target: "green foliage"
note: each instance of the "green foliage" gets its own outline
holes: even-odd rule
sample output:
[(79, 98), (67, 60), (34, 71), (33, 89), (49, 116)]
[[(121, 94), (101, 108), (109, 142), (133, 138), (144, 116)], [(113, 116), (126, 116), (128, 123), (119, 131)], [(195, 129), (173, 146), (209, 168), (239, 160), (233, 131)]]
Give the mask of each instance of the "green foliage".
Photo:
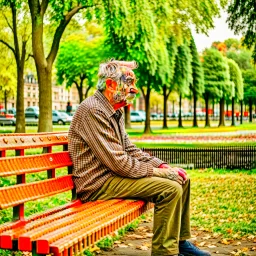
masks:
[(226, 39), (224, 42), (228, 50), (238, 50), (241, 46), (241, 44), (239, 40), (234, 38), (228, 38), (230, 39)]
[(243, 87), (243, 82), (242, 73), (238, 65), (234, 60), (229, 59), (227, 60), (228, 62), (229, 67), (230, 81), (234, 84), (235, 92), (235, 98), (239, 100), (242, 100), (243, 98), (243, 92), (244, 94)]
[(250, 100), (255, 101), (256, 99), (256, 70), (254, 69), (249, 69), (242, 72), (242, 73), (244, 81), (244, 99), (245, 103), (248, 103)]
[(204, 72), (205, 88), (205, 93), (212, 98), (221, 98), (227, 93), (231, 91), (231, 84), (229, 80), (230, 79), (229, 74), (228, 66), (227, 62), (219, 51), (215, 49), (211, 48), (210, 49), (206, 49), (203, 55), (203, 68)]
[(236, 33), (242, 33), (244, 36), (243, 44), (247, 46), (249, 49), (253, 48), (253, 54), (252, 56), (254, 60), (255, 63), (256, 61), (256, 36), (255, 25), (256, 21), (255, 8), (255, 0), (249, 0), (245, 1), (241, 0), (233, 0), (229, 2), (228, 11), (228, 15), (229, 13), (228, 21), (230, 28), (232, 28), (235, 32)]
[(189, 46), (187, 42), (184, 42), (184, 44), (178, 46), (178, 49), (175, 61), (175, 67), (173, 79), (173, 82), (175, 90), (180, 94), (187, 94), (189, 90), (189, 86), (191, 82), (192, 83), (193, 79), (192, 74), (192, 68), (191, 64), (192, 60), (192, 56), (190, 52)]
[(228, 51), (227, 53), (227, 57), (234, 60), (238, 65), (239, 65), (240, 69), (245, 70), (250, 69), (252, 68), (251, 59), (252, 53), (250, 51), (242, 49), (243, 50), (235, 51)]
[[(66, 87), (69, 88), (75, 83), (77, 87), (83, 88), (85, 84), (90, 88), (96, 85), (97, 79), (97, 73), (99, 64), (103, 59), (108, 57), (106, 48), (103, 44), (103, 40), (104, 40), (102, 36), (96, 36), (96, 37), (92, 34), (83, 35), (81, 34), (76, 34), (68, 37), (64, 43), (62, 43), (56, 63), (57, 75), (58, 83), (61, 84), (66, 83)], [(81, 102), (84, 99), (80, 99)]]
[(197, 95), (198, 96), (202, 95), (202, 94), (204, 91), (204, 75), (201, 61), (200, 61), (196, 46), (195, 42), (193, 37), (191, 37), (190, 45), (190, 49), (192, 57), (191, 66), (192, 64), (192, 82), (190, 88), (192, 89), (193, 93)]

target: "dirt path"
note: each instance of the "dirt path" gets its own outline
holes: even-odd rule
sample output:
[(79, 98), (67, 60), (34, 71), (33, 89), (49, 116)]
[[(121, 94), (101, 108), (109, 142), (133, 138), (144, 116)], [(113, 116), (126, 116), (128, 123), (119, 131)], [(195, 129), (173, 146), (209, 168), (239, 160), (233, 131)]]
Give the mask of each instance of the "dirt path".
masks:
[[(215, 255), (224, 256), (230, 255), (237, 256), (246, 256), (244, 255), (256, 256), (256, 237), (252, 237), (246, 240), (227, 240), (221, 237), (217, 237), (213, 234), (204, 232), (205, 231), (192, 230), (192, 238), (193, 239), (189, 240), (201, 248), (201, 249), (210, 251), (213, 256)], [(141, 223), (138, 228), (133, 232), (128, 232), (121, 240), (116, 242), (113, 249), (109, 251), (102, 251), (97, 255), (103, 255), (108, 256), (112, 255), (121, 256), (151, 256), (151, 248), (152, 226), (152, 222), (148, 223)]]

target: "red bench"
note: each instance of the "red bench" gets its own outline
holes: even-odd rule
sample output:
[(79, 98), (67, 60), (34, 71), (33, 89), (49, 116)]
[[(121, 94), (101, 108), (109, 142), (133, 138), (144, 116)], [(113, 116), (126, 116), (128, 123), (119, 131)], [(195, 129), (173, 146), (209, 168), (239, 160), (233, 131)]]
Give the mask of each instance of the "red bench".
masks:
[[(35, 134), (0, 134), (0, 179), (3, 177), (16, 176), (16, 184), (4, 187), (0, 187), (0, 210), (13, 207), (13, 220), (0, 225), (0, 249), (31, 251), (35, 254), (74, 255), (92, 246), (106, 235), (110, 234), (129, 223), (143, 213), (148, 208), (144, 201), (114, 199), (106, 201), (100, 201), (90, 202), (83, 204), (77, 199), (72, 178), (72, 163), (67, 148), (67, 133), (39, 133)], [(25, 218), (24, 211), (27, 202), (48, 197), (71, 190), (72, 197), (70, 201), (65, 204)], [(39, 172), (47, 172), (47, 178), (43, 180), (27, 183), (25, 177), (29, 174)], [(65, 176), (56, 177), (56, 170), (60, 168), (65, 168), (67, 171)], [(26, 152), (33, 148), (39, 148), (39, 154), (31, 152), (27, 156)], [(16, 156), (8, 156), (8, 151), (14, 151)], [(57, 151), (55, 146), (60, 146)]]

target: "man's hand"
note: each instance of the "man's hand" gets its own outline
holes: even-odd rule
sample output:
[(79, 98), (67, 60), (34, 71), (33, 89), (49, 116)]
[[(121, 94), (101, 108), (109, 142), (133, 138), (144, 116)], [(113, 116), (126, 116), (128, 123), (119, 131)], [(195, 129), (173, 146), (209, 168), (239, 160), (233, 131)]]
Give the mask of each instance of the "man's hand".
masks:
[(161, 168), (165, 169), (169, 168), (167, 169), (173, 169), (177, 171), (178, 171), (179, 176), (181, 176), (183, 178), (184, 184), (187, 179), (187, 173), (184, 169), (177, 167), (172, 167), (166, 164), (162, 164), (158, 167)]
[(166, 178), (177, 182), (181, 185), (184, 184), (185, 181), (183, 179), (179, 174), (178, 171), (173, 168), (153, 168), (153, 176), (157, 177)]

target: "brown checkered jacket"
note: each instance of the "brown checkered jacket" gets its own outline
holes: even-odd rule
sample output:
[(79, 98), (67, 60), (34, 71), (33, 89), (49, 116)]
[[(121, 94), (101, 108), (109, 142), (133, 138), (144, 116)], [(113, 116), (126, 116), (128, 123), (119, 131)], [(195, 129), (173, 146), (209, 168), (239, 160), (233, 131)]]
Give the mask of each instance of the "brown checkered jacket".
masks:
[(74, 116), (69, 131), (69, 140), (68, 149), (73, 162), (73, 178), (78, 195), (82, 201), (87, 201), (89, 196), (103, 186), (106, 180), (112, 176), (117, 175), (136, 179), (148, 176), (152, 176), (153, 171), (153, 167), (157, 167), (164, 162), (159, 159), (153, 157), (139, 149), (131, 143), (125, 131), (123, 114), (119, 121), (119, 128), (115, 115), (115, 111), (104, 95), (98, 90), (94, 95), (88, 98), (81, 103)]

